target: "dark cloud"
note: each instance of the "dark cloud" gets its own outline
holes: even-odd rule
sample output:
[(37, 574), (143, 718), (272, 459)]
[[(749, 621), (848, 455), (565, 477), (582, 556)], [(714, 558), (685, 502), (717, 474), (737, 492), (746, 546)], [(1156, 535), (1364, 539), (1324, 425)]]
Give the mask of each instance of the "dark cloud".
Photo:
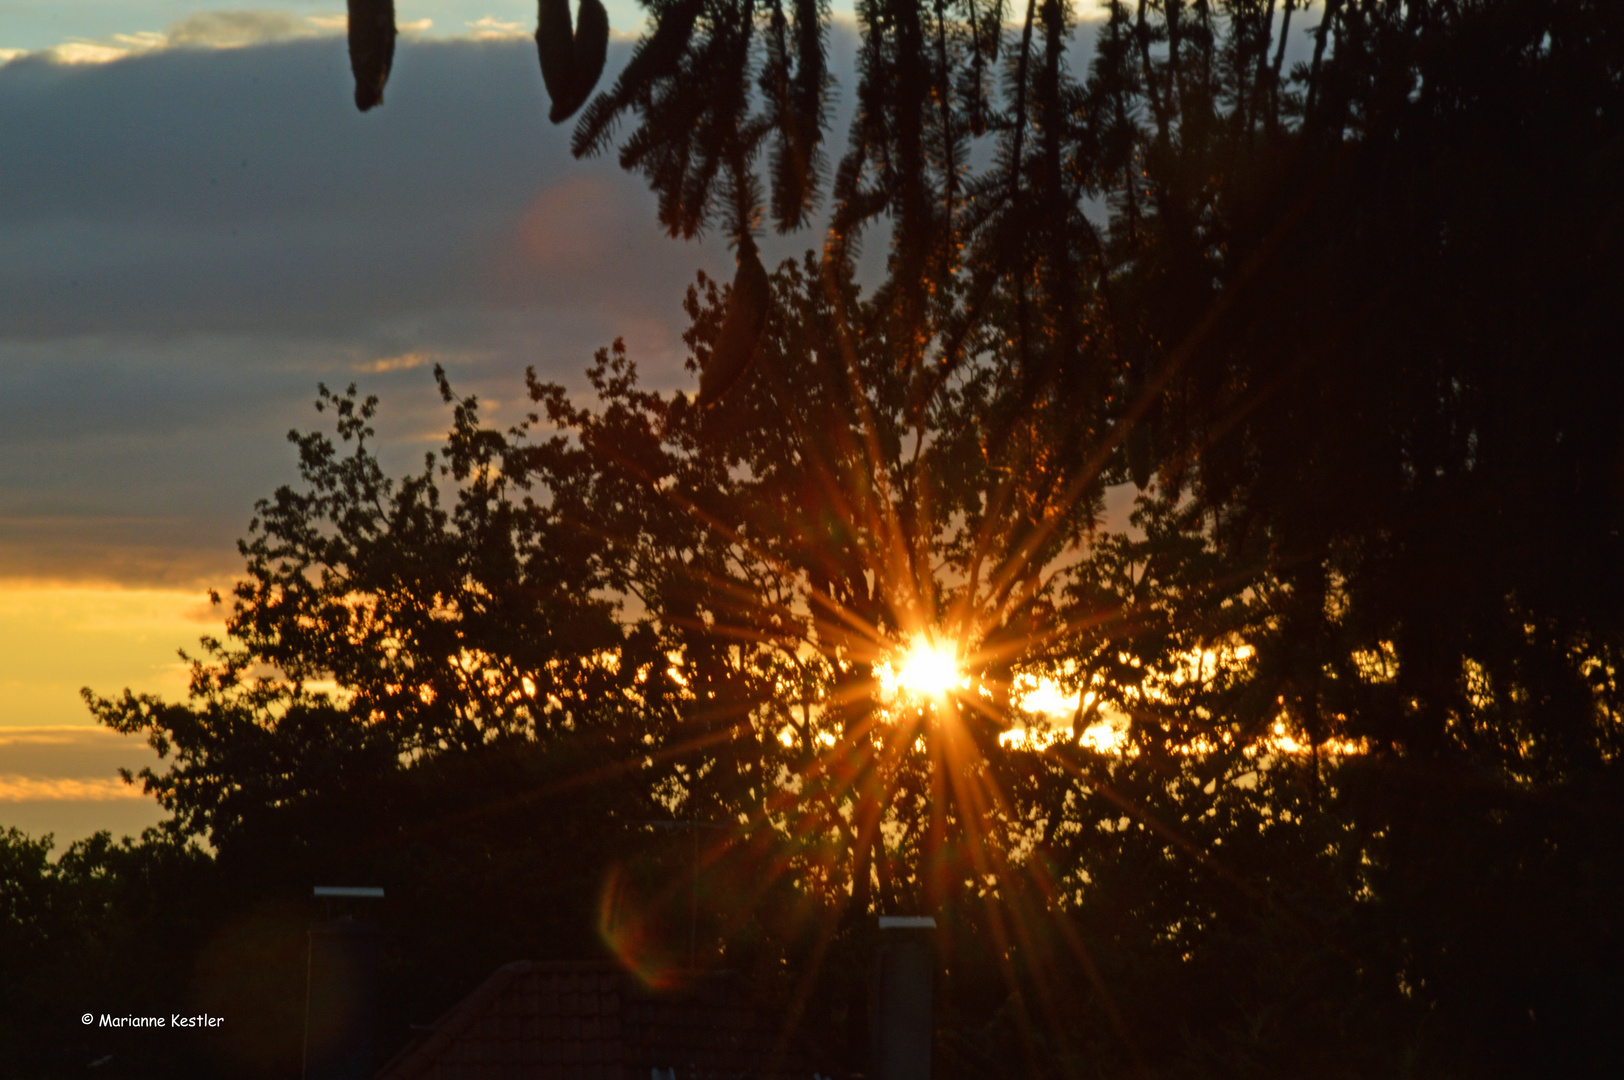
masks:
[(680, 381), (681, 292), (697, 267), (725, 271), (725, 249), (662, 239), (648, 194), (610, 160), (579, 163), (567, 156), (567, 130), (549, 126), (532, 44), (523, 41), (402, 43), (384, 109), (360, 116), (349, 103), (349, 70), (342, 39), (322, 38), (235, 49), (162, 49), (109, 64), (69, 66), (28, 58), (0, 68), (0, 367), (7, 384), (0, 406), (0, 575), (191, 580), (235, 563), (232, 546), (258, 498), (292, 475), (286, 428), (308, 425), (315, 382), (357, 382), (385, 398), (384, 428), (403, 463), (444, 425), (427, 367), (446, 362), (462, 387), (499, 399), (515, 395), (527, 363), (572, 382), (595, 348), (625, 334), (654, 379)]
[[(638, 301), (705, 257), (691, 246), (653, 243), (648, 198), (609, 161), (573, 162), (567, 154), (567, 130), (546, 124), (533, 47), (522, 41), (403, 43), (385, 108), (363, 116), (347, 105), (349, 72), (342, 40), (324, 39), (233, 50), (165, 50), (111, 64), (73, 67), (26, 60), (0, 68), (0, 126), (9, 133), (0, 150), (6, 257), (0, 264), (0, 315), (11, 337), (109, 331), (331, 333), (439, 305), (461, 305), (488, 299), (488, 270), (520, 216), (552, 186), (564, 183), (587, 198), (604, 226), (597, 245), (574, 245), (569, 267), (544, 258), (535, 270), (581, 291), (619, 281), (621, 294)], [(628, 264), (624, 249), (635, 241), (641, 258)]]

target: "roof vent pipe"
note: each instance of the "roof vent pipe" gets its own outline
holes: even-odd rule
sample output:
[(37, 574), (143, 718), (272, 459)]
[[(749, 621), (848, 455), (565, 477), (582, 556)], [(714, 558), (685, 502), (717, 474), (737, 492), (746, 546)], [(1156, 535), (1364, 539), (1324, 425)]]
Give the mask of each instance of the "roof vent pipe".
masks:
[(880, 916), (880, 939), (874, 967), (872, 1074), (874, 1080), (930, 1080), (931, 1066), (935, 919), (929, 917)]

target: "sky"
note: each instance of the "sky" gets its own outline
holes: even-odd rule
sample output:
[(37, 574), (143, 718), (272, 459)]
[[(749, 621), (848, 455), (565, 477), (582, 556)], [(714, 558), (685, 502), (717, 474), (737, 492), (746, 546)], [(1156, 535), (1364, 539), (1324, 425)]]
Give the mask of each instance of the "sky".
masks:
[[(733, 260), (720, 238), (688, 243), (664, 238), (645, 188), (607, 157), (578, 163), (567, 154), (568, 126), (550, 126), (532, 40), (535, 4), (474, 0), (396, 3), (403, 32), (382, 107), (361, 115), (353, 108), (341, 5), (293, 3), (253, 11), (210, 0), (0, 0), (0, 524), (0, 825), (54, 833), (60, 844), (101, 828), (134, 833), (161, 817), (154, 803), (116, 781), (116, 769), (153, 763), (142, 742), (96, 727), (78, 691), (185, 694), (186, 665), (176, 652), (224, 626), (205, 591), (229, 591), (254, 503), (296, 477), (288, 429), (314, 427), (317, 383), (379, 395), (382, 458), (398, 472), (416, 465), (449, 426), (430, 373), (442, 363), (460, 394), (476, 393), (496, 420), (518, 418), (525, 367), (576, 388), (595, 350), (623, 336), (648, 386), (684, 388), (681, 296), (697, 270), (730, 278)], [(614, 33), (605, 81), (624, 63), (641, 18), (632, 0), (606, 0)], [(831, 58), (839, 86), (849, 87), (854, 38), (838, 4)], [(818, 245), (814, 233), (764, 243), (771, 262)], [(848, 117), (837, 86), (832, 145), (839, 148)]]

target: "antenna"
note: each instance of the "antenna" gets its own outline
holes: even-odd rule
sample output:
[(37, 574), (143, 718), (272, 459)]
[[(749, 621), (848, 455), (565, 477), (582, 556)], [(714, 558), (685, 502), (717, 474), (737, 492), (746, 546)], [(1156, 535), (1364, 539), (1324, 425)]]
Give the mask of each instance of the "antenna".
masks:
[(728, 831), (729, 825), (688, 820), (643, 820), (635, 823), (656, 828), (672, 830), (687, 829), (692, 837), (692, 860), (690, 916), (690, 969), (696, 969), (698, 888), (699, 884), (699, 856), (698, 835), (700, 830)]

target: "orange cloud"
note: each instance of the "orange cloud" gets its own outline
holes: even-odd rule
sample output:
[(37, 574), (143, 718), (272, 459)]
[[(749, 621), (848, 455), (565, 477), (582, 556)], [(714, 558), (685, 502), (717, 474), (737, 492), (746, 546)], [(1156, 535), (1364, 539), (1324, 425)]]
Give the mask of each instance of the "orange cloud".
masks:
[(101, 801), (127, 799), (147, 799), (139, 785), (127, 784), (120, 778), (66, 778), (0, 774), (0, 802), (37, 801)]

